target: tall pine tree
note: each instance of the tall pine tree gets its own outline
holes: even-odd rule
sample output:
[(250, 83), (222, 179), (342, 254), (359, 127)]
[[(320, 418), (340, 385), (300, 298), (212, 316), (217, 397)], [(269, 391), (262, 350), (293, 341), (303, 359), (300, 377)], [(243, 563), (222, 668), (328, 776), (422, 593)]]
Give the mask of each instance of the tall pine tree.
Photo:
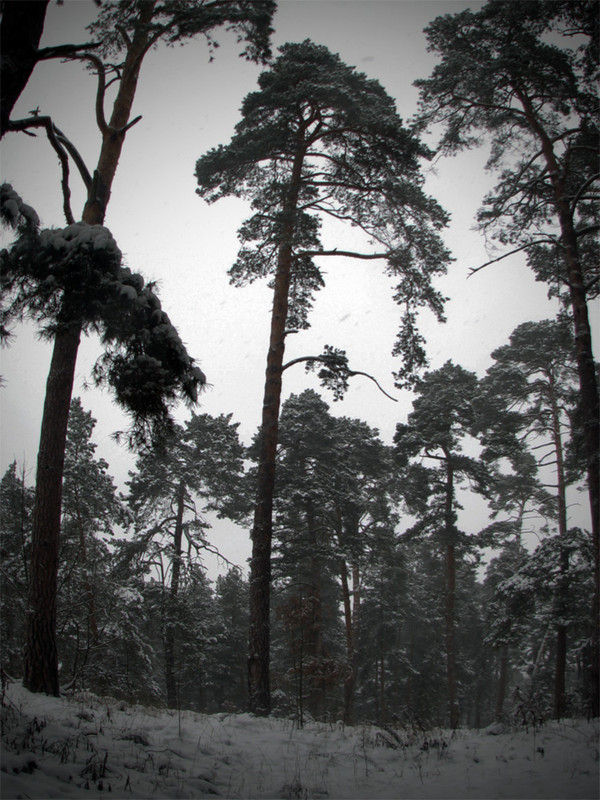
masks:
[[(211, 202), (230, 195), (249, 198), (255, 213), (239, 230), (242, 246), (229, 275), (238, 286), (266, 276), (272, 280), (273, 300), (260, 439), (260, 452), (252, 539), (253, 545), (250, 581), (249, 685), (251, 710), (266, 715), (270, 709), (269, 662), (269, 624), (273, 495), (286, 333), (307, 327), (314, 294), (325, 282), (316, 260), (328, 257), (351, 257), (384, 260), (388, 274), (400, 278), (394, 298), (404, 309), (403, 325), (395, 350), (405, 359), (400, 378), (404, 378), (425, 359), (421, 339), (415, 331), (416, 308), (425, 304), (441, 319), (443, 300), (431, 285), (431, 277), (444, 272), (449, 258), (436, 231), (445, 224), (446, 214), (423, 192), (418, 160), (430, 153), (402, 124), (393, 103), (380, 84), (342, 63), (338, 57), (309, 41), (284, 45), (272, 68), (259, 77), (259, 90), (244, 98), (242, 118), (230, 143), (210, 151), (197, 162), (198, 193)], [(377, 250), (364, 253), (323, 247), (319, 234), (322, 218), (329, 216), (360, 228), (377, 245)]]

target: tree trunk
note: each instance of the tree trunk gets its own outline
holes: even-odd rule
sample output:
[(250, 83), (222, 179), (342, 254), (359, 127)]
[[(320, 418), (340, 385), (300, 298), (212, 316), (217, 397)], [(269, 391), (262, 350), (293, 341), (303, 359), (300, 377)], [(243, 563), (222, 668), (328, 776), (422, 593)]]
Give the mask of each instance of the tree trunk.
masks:
[(591, 703), (593, 716), (600, 716), (600, 405), (584, 277), (581, 266), (575, 227), (562, 171), (557, 160), (552, 141), (542, 126), (528, 97), (515, 87), (527, 118), (540, 143), (552, 185), (561, 232), (561, 239), (567, 271), (574, 328), (580, 391), (580, 409), (587, 460), (587, 474), (591, 513), (594, 559), (594, 577), (595, 587), (592, 602), (592, 640), (590, 669), (592, 692)]
[(502, 721), (504, 714), (504, 706), (508, 682), (509, 658), (509, 645), (505, 643), (502, 646), (500, 656), (499, 675), (495, 717), (498, 722)]
[[(54, 341), (54, 351), (49, 371), (40, 438), (35, 505), (32, 530), (32, 562), (28, 605), (29, 614), (26, 632), (24, 679), (26, 687), (32, 691), (58, 694), (58, 662), (56, 644), (56, 596), (64, 454), (69, 411), (81, 330), (81, 325), (68, 332), (57, 332)], [(111, 118), (111, 126), (104, 134), (96, 175), (82, 214), (82, 221), (89, 224), (103, 224), (112, 183), (125, 137), (124, 128), (128, 120), (136, 89), (140, 66), (149, 42), (148, 23), (152, 16), (154, 2), (144, 2), (140, 14), (138, 29), (129, 48)]]
[(354, 637), (352, 621), (348, 573), (346, 562), (344, 558), (340, 558), (340, 574), (342, 586), (342, 593), (344, 612), (344, 616), (346, 639), (346, 652), (347, 670), (346, 677), (344, 681), (344, 714), (343, 719), (345, 724), (352, 724), (353, 718), (354, 693), (356, 678), (354, 667)]
[(457, 694), (456, 653), (455, 630), (455, 600), (456, 576), (455, 547), (449, 542), (446, 547), (446, 615), (445, 619), (446, 631), (446, 651), (448, 694), (450, 721), (450, 726), (453, 730), (458, 726), (459, 718)]
[(167, 698), (167, 707), (173, 709), (178, 708), (178, 698), (177, 683), (175, 675), (175, 660), (176, 641), (175, 632), (177, 605), (181, 570), (181, 564), (185, 487), (183, 483), (178, 487), (176, 517), (173, 538), (173, 554), (171, 568), (171, 582), (167, 600), (165, 627), (165, 678)]
[[(98, 644), (99, 634), (94, 591), (88, 572), (89, 568), (85, 528), (81, 513), (81, 501), (78, 489), (76, 487), (75, 491), (77, 526), (79, 534), (79, 554), (84, 575), (83, 582), (84, 591), (88, 608), (88, 637), (87, 650)], [(91, 631), (91, 642), (89, 635)]]
[[(567, 551), (564, 546), (564, 540), (567, 534), (567, 518), (566, 485), (561, 428), (560, 410), (557, 403), (554, 388), (553, 376), (549, 375), (552, 424), (552, 431), (556, 461), (557, 484), (558, 522), (559, 537), (561, 541), (560, 563), (559, 567), (560, 573), (556, 601), (556, 612), (560, 620), (564, 618), (569, 591), (568, 580), (569, 559)], [(566, 667), (567, 653), (567, 626), (561, 621), (557, 627), (556, 639), (554, 695), (554, 717), (559, 720), (564, 716), (565, 710)]]
[(24, 686), (31, 691), (59, 695), (58, 662), (56, 639), (56, 615), (58, 560), (61, 516), (62, 484), (68, 418), (81, 328), (74, 327), (57, 333), (47, 382), (37, 463), (36, 489), (33, 516), (33, 528), (24, 667)]
[(454, 473), (452, 461), (449, 453), (445, 452), (446, 460), (445, 532), (446, 544), (446, 587), (445, 610), (445, 634), (448, 694), (450, 727), (454, 729), (458, 726), (459, 718), (457, 695), (456, 649), (455, 633), (456, 615), (456, 560), (454, 540), (455, 534), (453, 505), (454, 487)]
[(38, 47), (43, 31), (46, 13), (49, 0), (20, 0), (16, 2), (6, 2), (2, 4), (2, 17), (0, 25), (0, 51), (2, 55), (2, 62), (0, 74), (0, 139), (5, 135), (12, 110), (25, 87), (37, 62)]
[(292, 242), (302, 167), (305, 150), (301, 144), (295, 156), (286, 203), (283, 210), (284, 222), (274, 285), (274, 293), (260, 435), (256, 499), (252, 532), (252, 551), (249, 582), (250, 595), (249, 600), (250, 622), (248, 660), (249, 707), (251, 712), (260, 715), (268, 715), (271, 709), (270, 686), (270, 601), (272, 522), (276, 456), (282, 384), (282, 373), (292, 260)]
[(317, 720), (323, 720), (325, 716), (325, 687), (323, 669), (323, 664), (325, 653), (323, 634), (322, 609), (321, 562), (319, 557), (317, 532), (312, 505), (309, 500), (307, 511), (307, 522), (311, 552), (310, 564), (311, 574), (311, 582), (309, 600), (309, 611), (310, 639), (309, 643), (313, 665), (313, 671), (311, 677), (311, 685), (308, 696), (309, 710), (313, 718)]

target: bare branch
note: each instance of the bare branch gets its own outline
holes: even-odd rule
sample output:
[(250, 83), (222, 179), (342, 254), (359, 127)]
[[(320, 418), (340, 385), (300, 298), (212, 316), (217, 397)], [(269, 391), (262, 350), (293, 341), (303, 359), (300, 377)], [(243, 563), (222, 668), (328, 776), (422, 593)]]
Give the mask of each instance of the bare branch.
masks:
[(105, 66), (101, 59), (94, 54), (88, 53), (76, 53), (68, 57), (71, 60), (86, 60), (91, 62), (97, 70), (98, 83), (95, 106), (96, 120), (99, 130), (104, 135), (109, 131), (104, 112), (104, 100), (106, 89), (106, 71)]
[(547, 238), (543, 239), (540, 239), (526, 244), (507, 252), (498, 257), (486, 262), (478, 267), (470, 268), (469, 275), (466, 277), (469, 277), (490, 265), (498, 262), (514, 254), (525, 250), (531, 247), (541, 244), (556, 244), (556, 240), (551, 238)]

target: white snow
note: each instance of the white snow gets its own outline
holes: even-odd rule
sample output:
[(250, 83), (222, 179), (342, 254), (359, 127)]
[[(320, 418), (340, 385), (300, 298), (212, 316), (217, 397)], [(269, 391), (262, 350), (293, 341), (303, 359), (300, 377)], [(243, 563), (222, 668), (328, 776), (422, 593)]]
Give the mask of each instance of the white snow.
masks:
[(426, 732), (395, 729), (395, 734), (373, 725), (307, 724), (301, 730), (290, 720), (223, 714), (210, 715), (145, 708), (87, 694), (57, 698), (31, 694), (12, 682), (4, 693), (0, 796), (5, 800), (20, 798), (84, 798), (103, 796), (108, 791), (111, 798), (344, 798), (348, 799), (403, 798), (529, 798), (598, 798), (598, 721), (575, 720), (547, 723), (537, 730), (491, 728), (486, 731), (460, 730), (453, 734), (445, 729)]

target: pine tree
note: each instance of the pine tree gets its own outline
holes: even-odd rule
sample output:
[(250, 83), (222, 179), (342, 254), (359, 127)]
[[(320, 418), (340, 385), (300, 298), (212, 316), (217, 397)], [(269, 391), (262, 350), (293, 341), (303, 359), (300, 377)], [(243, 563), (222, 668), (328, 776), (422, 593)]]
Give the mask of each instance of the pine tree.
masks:
[[(266, 276), (272, 277), (273, 303), (262, 418), (256, 500), (252, 536), (249, 662), (250, 706), (256, 713), (269, 714), (269, 620), (273, 492), (286, 332), (306, 328), (315, 292), (323, 285), (323, 275), (314, 259), (339, 256), (385, 260), (387, 272), (400, 278), (395, 297), (405, 310), (403, 327), (395, 351), (406, 359), (401, 372), (404, 378), (425, 359), (421, 339), (415, 331), (416, 307), (426, 304), (441, 318), (443, 299), (431, 286), (432, 275), (443, 273), (449, 258), (436, 232), (446, 221), (445, 213), (423, 193), (418, 159), (429, 155), (427, 149), (402, 125), (391, 100), (379, 84), (343, 64), (337, 56), (308, 41), (283, 46), (271, 69), (259, 76), (259, 90), (245, 97), (241, 118), (230, 144), (212, 150), (197, 161), (198, 192), (210, 202), (229, 195), (251, 198), (254, 214), (239, 230), (242, 246), (229, 275), (238, 286)], [(356, 226), (378, 244), (379, 252), (359, 253), (323, 247), (319, 235), (322, 218), (328, 215)], [(332, 348), (325, 353), (331, 364), (335, 352)]]
[(96, 445), (91, 439), (96, 422), (91, 413), (84, 411), (79, 398), (74, 398), (71, 403), (65, 453), (61, 531), (61, 545), (59, 558), (57, 614), (57, 636), (61, 667), (61, 684), (90, 688), (99, 682), (103, 671), (104, 629), (110, 618), (114, 595), (110, 580), (111, 556), (109, 544), (117, 527), (125, 521), (124, 509), (119, 499), (105, 460), (95, 456)]
[[(140, 118), (131, 119), (131, 111), (143, 60), (148, 51), (162, 40), (172, 45), (202, 34), (209, 39), (215, 27), (228, 24), (247, 42), (247, 57), (259, 59), (268, 55), (268, 39), (271, 31), (270, 22), (275, 7), (272, 0), (259, 0), (250, 4), (242, 0), (213, 0), (193, 5), (177, 0), (159, 3), (154, 0), (136, 0), (132, 3), (108, 2), (103, 4), (98, 20), (90, 26), (91, 32), (103, 45), (95, 51), (75, 55), (92, 66), (97, 74), (96, 120), (101, 137), (101, 148), (97, 166), (91, 176), (76, 149), (48, 117), (37, 116), (9, 123), (9, 130), (27, 130), (44, 127), (61, 161), (65, 216), (69, 226), (76, 224), (69, 205), (68, 156), (72, 157), (85, 184), (87, 197), (81, 217), (83, 226), (99, 226), (103, 224), (117, 166), (127, 132)], [(56, 581), (61, 502), (62, 466), (69, 408), (79, 342), (89, 317), (77, 313), (79, 301), (79, 284), (74, 294), (65, 287), (59, 297), (63, 317), (51, 332), (54, 345), (47, 385), (39, 448), (33, 535), (32, 574), (26, 657), (25, 682), (30, 690), (58, 694), (58, 671), (55, 645)], [(104, 109), (107, 72), (114, 69), (118, 86), (110, 119), (106, 120)], [(189, 363), (185, 381), (188, 395), (194, 396), (197, 383), (205, 382), (203, 375), (189, 373)], [(145, 362), (146, 372), (144, 384), (151, 384), (148, 373), (156, 372), (160, 362)], [(95, 283), (84, 285), (86, 289), (98, 291)], [(98, 264), (101, 278), (107, 270)], [(125, 379), (127, 393), (131, 390), (130, 382)], [(114, 358), (108, 371), (114, 371)]]
[(231, 422), (231, 415), (210, 416), (193, 414), (184, 426), (176, 425), (171, 436), (159, 449), (147, 449), (138, 459), (135, 472), (130, 474), (128, 503), (135, 520), (135, 536), (129, 546), (130, 557), (143, 561), (156, 560), (160, 565), (165, 594), (164, 609), (164, 650), (167, 703), (170, 708), (177, 707), (177, 647), (186, 637), (176, 634), (183, 629), (179, 621), (184, 605), (180, 595), (183, 588), (191, 592), (188, 583), (196, 583), (200, 580), (197, 563), (202, 550), (214, 549), (206, 539), (205, 530), (211, 526), (206, 519), (206, 513), (213, 510), (236, 519), (243, 510), (238, 509), (243, 466), (242, 462), (243, 450), (238, 438), (237, 424)]
[(456, 630), (457, 620), (457, 561), (469, 546), (465, 536), (457, 527), (457, 512), (456, 485), (461, 478), (469, 478), (480, 491), (484, 491), (487, 474), (477, 460), (462, 454), (463, 441), (474, 431), (474, 415), (473, 402), (477, 388), (477, 376), (448, 361), (442, 368), (426, 374), (416, 387), (417, 394), (407, 425), (398, 424), (395, 439), (398, 456), (407, 460), (419, 456), (439, 465), (432, 468), (417, 464), (409, 468), (417, 485), (417, 493), (412, 501), (409, 492), (405, 496), (409, 504), (421, 515), (415, 527), (421, 532), (434, 532), (444, 553), (445, 567), (445, 646), (450, 727), (457, 727), (459, 719)]
[(210, 630), (212, 641), (208, 648), (209, 657), (207, 661), (207, 691), (210, 695), (210, 705), (206, 705), (210, 711), (242, 712), (247, 706), (246, 648), (248, 625), (248, 585), (240, 570), (232, 567), (223, 575), (218, 576), (215, 583), (213, 600), (214, 606), (213, 625)]
[(22, 647), (24, 636), (29, 575), (29, 565), (31, 545), (31, 532), (33, 501), (33, 490), (25, 485), (25, 468), (20, 470), (15, 460), (8, 468), (0, 483), (0, 634), (2, 645), (2, 670), (12, 676), (22, 676)]
[[(493, 362), (481, 384), (481, 390), (488, 408), (487, 412), (490, 443), (487, 452), (488, 456), (495, 450), (498, 458), (526, 446), (540, 468), (552, 469), (556, 477), (554, 487), (555, 506), (551, 513), (557, 523), (559, 537), (566, 541), (568, 530), (567, 497), (566, 492), (569, 481), (566, 465), (566, 450), (570, 437), (570, 425), (575, 413), (577, 398), (577, 373), (572, 333), (568, 322), (547, 320), (520, 325), (511, 335), (510, 342), (492, 353)], [(556, 662), (554, 700), (554, 715), (557, 719), (564, 715), (565, 701), (565, 675), (567, 659), (567, 628), (559, 624), (556, 633)], [(569, 568), (566, 547), (558, 567), (563, 577), (556, 602), (563, 605), (570, 591), (566, 578)], [(521, 483), (521, 491), (527, 486)]]
[(508, 254), (525, 250), (538, 277), (551, 282), (554, 292), (562, 295), (564, 290), (573, 324), (595, 552), (595, 591), (593, 600), (595, 713), (599, 714), (600, 605), (600, 407), (587, 302), (598, 294), (598, 152), (597, 89), (599, 58), (597, 11), (595, 2), (568, 3), (539, 0), (523, 3), (491, 1), (476, 13), (469, 10), (436, 18), (426, 29), (431, 49), (442, 57), (429, 78), (416, 82), (421, 90), (421, 119), (424, 124), (443, 123), (442, 149), (449, 154), (477, 144), (483, 134), (492, 143), (488, 167), (499, 170), (499, 183), (484, 201), (478, 217), (481, 229), (503, 244), (515, 245)]

